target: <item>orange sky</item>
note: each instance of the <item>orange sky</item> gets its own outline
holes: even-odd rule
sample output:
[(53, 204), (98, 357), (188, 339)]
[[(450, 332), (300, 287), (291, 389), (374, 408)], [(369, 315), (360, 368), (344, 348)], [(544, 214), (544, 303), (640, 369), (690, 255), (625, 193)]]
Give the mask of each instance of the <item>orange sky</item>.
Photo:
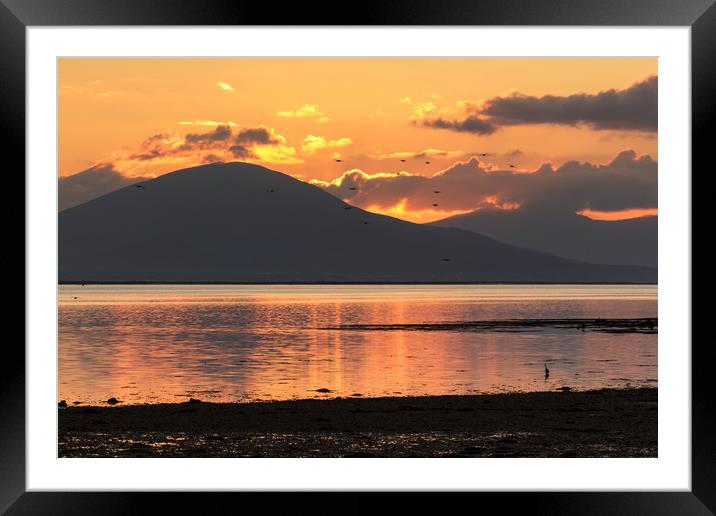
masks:
[[(599, 164), (608, 163), (625, 148), (658, 160), (656, 134), (637, 130), (597, 130), (581, 125), (530, 124), (504, 125), (489, 135), (424, 127), (423, 120), (464, 118), (471, 107), (491, 98), (508, 96), (516, 92), (535, 97), (598, 93), (610, 89), (622, 90), (657, 73), (657, 60), (653, 58), (267, 58), (176, 58), (172, 59), (68, 58), (59, 60), (59, 135), (58, 176), (70, 176), (100, 163), (110, 163), (124, 177), (151, 177), (213, 159), (235, 159), (207, 144), (183, 152), (187, 134), (214, 131), (219, 124), (228, 126), (234, 135), (245, 129), (264, 128), (272, 144), (251, 146), (251, 156), (246, 159), (303, 179), (330, 182), (353, 168), (369, 174), (406, 172), (428, 177), (478, 153), (489, 153), (479, 160), (484, 167), (503, 170), (513, 164), (516, 171), (535, 171), (546, 161), (558, 166), (569, 160)], [(397, 203), (393, 206), (372, 207), (377, 211), (420, 222), (439, 219), (463, 210), (436, 209), (414, 214)]]

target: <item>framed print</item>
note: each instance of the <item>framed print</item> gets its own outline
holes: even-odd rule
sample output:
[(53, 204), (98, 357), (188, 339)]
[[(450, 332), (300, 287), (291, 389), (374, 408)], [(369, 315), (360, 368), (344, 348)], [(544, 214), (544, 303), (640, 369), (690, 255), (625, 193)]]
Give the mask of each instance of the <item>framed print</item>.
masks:
[[(712, 351), (691, 338), (691, 168), (706, 161), (706, 122), (713, 113), (714, 2), (605, 3), (557, 2), (446, 3), (439, 11), (426, 2), (363, 6), (347, 26), (326, 11), (320, 15), (226, 2), (122, 4), (4, 0), (1, 7), (4, 144), (26, 184), (26, 348), (12, 347), (3, 387), (2, 506), (10, 514), (55, 512), (122, 513), (157, 491), (202, 491), (330, 491), (471, 491), (509, 505), (527, 503), (540, 512), (713, 513), (713, 422), (707, 376)], [(357, 512), (365, 499), (353, 493), (349, 506)]]

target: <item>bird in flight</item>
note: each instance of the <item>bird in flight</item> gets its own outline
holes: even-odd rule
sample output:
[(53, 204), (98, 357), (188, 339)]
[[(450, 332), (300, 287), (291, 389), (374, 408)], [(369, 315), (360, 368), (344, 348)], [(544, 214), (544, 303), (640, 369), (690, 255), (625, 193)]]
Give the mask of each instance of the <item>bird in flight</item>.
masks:
[(511, 168), (515, 168), (515, 165), (511, 164), (509, 164), (510, 169)]
[(349, 187), (349, 190), (358, 190), (358, 188), (356, 187)]
[(425, 164), (430, 164), (431, 162), (430, 161), (426, 161)]
[(545, 368), (545, 378), (546, 380), (549, 376), (549, 369), (546, 364), (546, 362), (544, 366)]
[(442, 258), (442, 261), (448, 262), (452, 260), (449, 258)]
[(404, 159), (399, 160), (402, 162), (403, 162), (407, 161)]
[(351, 210), (352, 208), (351, 206), (347, 206), (343, 208), (346, 210)]
[(431, 205), (433, 206), (434, 207), (440, 206), (439, 205), (435, 203)]
[(138, 184), (133, 185), (136, 187), (134, 188), (138, 188), (143, 189), (145, 188), (145, 186)]
[(341, 159), (335, 159), (335, 162), (339, 163), (344, 161)]
[(434, 191), (433, 192), (433, 193), (438, 194), (441, 192), (437, 190), (436, 190)]

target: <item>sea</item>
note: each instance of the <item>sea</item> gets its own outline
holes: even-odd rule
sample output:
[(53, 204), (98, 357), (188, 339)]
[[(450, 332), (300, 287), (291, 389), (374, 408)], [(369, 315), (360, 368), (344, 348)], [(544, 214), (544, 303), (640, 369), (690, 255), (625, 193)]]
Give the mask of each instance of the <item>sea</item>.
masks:
[(214, 402), (259, 401), (314, 398), (412, 396), (650, 387), (658, 386), (657, 333), (608, 332), (545, 326), (471, 330), (470, 323), (481, 321), (564, 319), (632, 319), (657, 317), (657, 285), (92, 285), (59, 285), (58, 396), (69, 404), (100, 404), (113, 397), (125, 404), (175, 403), (195, 399)]

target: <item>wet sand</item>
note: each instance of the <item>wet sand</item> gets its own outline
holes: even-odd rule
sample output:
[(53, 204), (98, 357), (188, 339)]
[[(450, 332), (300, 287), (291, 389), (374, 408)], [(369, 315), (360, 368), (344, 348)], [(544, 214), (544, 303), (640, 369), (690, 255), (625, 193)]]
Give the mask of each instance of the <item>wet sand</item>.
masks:
[(495, 394), (456, 396), (316, 399), (250, 403), (189, 403), (100, 407), (71, 406), (59, 411), (59, 457), (657, 457), (657, 389), (642, 389)]

